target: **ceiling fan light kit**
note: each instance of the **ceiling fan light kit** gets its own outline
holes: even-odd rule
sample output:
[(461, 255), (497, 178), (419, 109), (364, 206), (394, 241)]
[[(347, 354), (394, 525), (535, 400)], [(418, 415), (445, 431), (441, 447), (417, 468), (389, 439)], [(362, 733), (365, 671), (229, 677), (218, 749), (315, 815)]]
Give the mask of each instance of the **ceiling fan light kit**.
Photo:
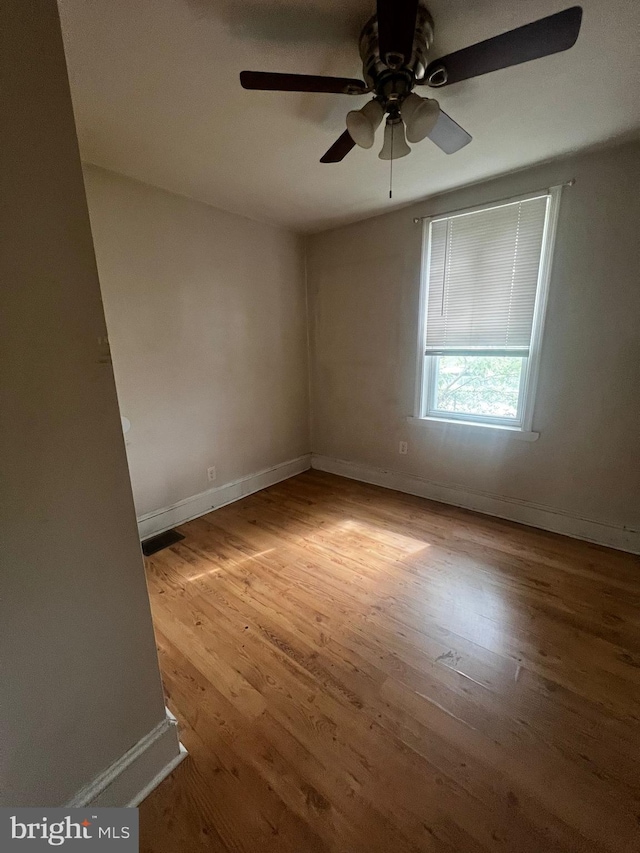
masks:
[(388, 161), (392, 160), (396, 160), (409, 154), (412, 151), (406, 141), (404, 124), (400, 118), (393, 118), (389, 117), (386, 123), (384, 135), (384, 143), (379, 155), (379, 159)]
[(359, 146), (366, 149), (371, 148), (374, 142), (375, 133), (381, 123), (385, 113), (383, 107), (375, 98), (359, 110), (350, 111), (347, 115), (346, 120), (347, 129), (354, 142)]
[(471, 141), (471, 136), (442, 110), (435, 99), (424, 98), (412, 91), (417, 85), (440, 89), (459, 82), (566, 50), (575, 44), (580, 30), (582, 15), (581, 7), (575, 6), (431, 61), (428, 57), (434, 38), (434, 22), (423, 0), (377, 0), (376, 14), (362, 28), (359, 45), (364, 80), (306, 75), (243, 71), (239, 78), (244, 89), (280, 91), (317, 92), (356, 95), (372, 92), (375, 98), (360, 109), (347, 114), (347, 129), (321, 158), (322, 163), (338, 163), (356, 146), (369, 149), (373, 146), (376, 131), (386, 113), (384, 144), (379, 156), (383, 160), (399, 159), (411, 152), (407, 142), (418, 143), (427, 137), (446, 154), (455, 153)]
[(431, 133), (439, 117), (440, 109), (438, 102), (434, 99), (424, 98), (412, 92), (403, 101), (400, 108), (401, 115), (406, 127), (407, 139), (413, 143), (421, 142)]

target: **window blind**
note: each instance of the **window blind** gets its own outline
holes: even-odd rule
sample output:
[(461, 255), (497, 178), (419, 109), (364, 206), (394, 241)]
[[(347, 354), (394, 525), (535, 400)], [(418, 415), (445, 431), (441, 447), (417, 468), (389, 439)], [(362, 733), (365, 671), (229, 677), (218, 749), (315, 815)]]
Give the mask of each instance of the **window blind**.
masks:
[(431, 222), (426, 329), (426, 354), (498, 354), (527, 356), (529, 352), (547, 206), (549, 196), (545, 195), (468, 213), (458, 214)]

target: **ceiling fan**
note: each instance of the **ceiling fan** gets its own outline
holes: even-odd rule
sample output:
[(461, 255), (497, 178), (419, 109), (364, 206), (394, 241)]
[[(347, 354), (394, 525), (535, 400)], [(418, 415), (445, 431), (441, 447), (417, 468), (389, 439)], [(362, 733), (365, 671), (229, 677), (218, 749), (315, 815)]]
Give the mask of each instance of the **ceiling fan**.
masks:
[(575, 6), (431, 61), (427, 57), (433, 41), (434, 27), (433, 20), (423, 0), (377, 0), (377, 13), (365, 24), (360, 36), (360, 52), (365, 82), (357, 79), (296, 74), (242, 71), (239, 77), (244, 89), (259, 90), (333, 93), (360, 95), (372, 92), (375, 97), (363, 107), (347, 114), (347, 129), (321, 158), (321, 163), (335, 163), (343, 160), (356, 144), (364, 148), (372, 147), (376, 131), (386, 114), (384, 141), (379, 157), (384, 160), (397, 159), (411, 153), (407, 141), (417, 143), (428, 137), (447, 154), (455, 153), (471, 141), (471, 136), (442, 110), (435, 99), (425, 98), (412, 91), (417, 86), (439, 88), (494, 71), (566, 50), (573, 46), (579, 34), (582, 16), (582, 7)]

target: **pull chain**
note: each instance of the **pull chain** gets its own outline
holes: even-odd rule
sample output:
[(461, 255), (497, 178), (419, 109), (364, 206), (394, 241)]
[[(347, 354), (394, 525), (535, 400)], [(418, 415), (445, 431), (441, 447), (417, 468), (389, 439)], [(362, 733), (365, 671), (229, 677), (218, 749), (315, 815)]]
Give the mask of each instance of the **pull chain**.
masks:
[(391, 155), (390, 160), (390, 173), (389, 194), (389, 198), (392, 199), (393, 166), (393, 147), (395, 132), (395, 125), (391, 125), (391, 144), (390, 151)]

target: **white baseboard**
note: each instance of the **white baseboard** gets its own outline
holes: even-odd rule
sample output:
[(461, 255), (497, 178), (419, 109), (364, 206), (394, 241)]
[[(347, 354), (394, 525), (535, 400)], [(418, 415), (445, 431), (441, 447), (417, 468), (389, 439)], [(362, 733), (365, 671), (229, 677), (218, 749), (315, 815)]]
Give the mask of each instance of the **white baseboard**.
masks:
[(303, 472), (311, 467), (311, 454), (306, 454), (297, 458), (257, 472), (180, 501), (173, 505), (143, 515), (138, 518), (138, 526), (141, 541), (145, 539), (193, 519)]
[(550, 507), (488, 493), (435, 483), (417, 476), (313, 454), (312, 459), (312, 468), (349, 478), (464, 508), (583, 540), (633, 553), (640, 553), (640, 531), (573, 515)]
[(135, 807), (176, 768), (188, 753), (178, 739), (177, 730), (177, 722), (168, 709), (166, 718), (127, 752), (80, 791), (67, 803), (67, 807), (84, 807), (90, 805), (102, 807)]

